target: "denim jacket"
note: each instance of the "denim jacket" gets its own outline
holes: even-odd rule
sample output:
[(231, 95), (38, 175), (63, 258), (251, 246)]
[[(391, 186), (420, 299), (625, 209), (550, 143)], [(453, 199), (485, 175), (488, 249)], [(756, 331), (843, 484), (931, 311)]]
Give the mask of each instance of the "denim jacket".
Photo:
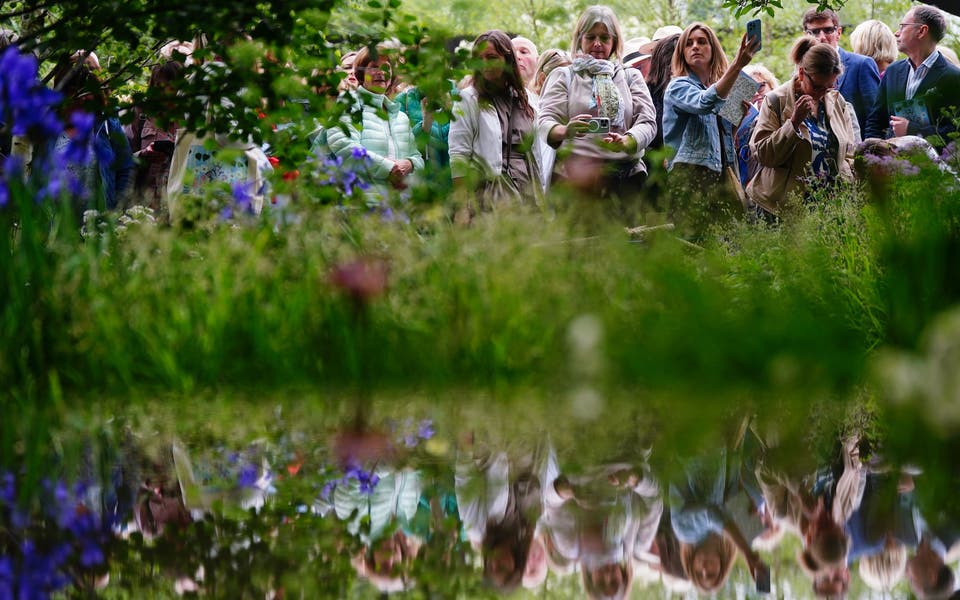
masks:
[[(663, 125), (664, 144), (675, 151), (674, 157), (669, 160), (667, 167), (670, 171), (676, 162), (700, 165), (717, 172), (722, 171), (721, 156), (720, 131), (717, 124), (717, 114), (726, 100), (719, 97), (714, 84), (707, 89), (693, 73), (670, 80), (664, 95)], [(724, 140), (723, 141), (727, 164), (736, 165), (731, 124), (722, 118)]]

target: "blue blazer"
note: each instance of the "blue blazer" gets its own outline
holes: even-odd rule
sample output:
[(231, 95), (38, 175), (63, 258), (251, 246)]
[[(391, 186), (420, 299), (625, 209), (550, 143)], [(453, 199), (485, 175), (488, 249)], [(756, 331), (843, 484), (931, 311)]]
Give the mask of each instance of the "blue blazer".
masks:
[(843, 67), (843, 71), (837, 82), (837, 88), (843, 98), (853, 105), (861, 131), (865, 130), (866, 122), (877, 97), (880, 84), (880, 75), (876, 63), (872, 58), (837, 48)]
[[(914, 97), (923, 97), (931, 122), (930, 126), (922, 127), (917, 123), (911, 122), (908, 126), (908, 134), (926, 137), (939, 134), (943, 139), (942, 145), (948, 141), (947, 134), (957, 129), (951, 120), (944, 117), (943, 112), (948, 106), (960, 106), (960, 70), (940, 55), (921, 83)], [(906, 84), (910, 69), (909, 59), (902, 59), (890, 65), (884, 74), (877, 99), (864, 130), (864, 138), (872, 137), (883, 138), (892, 137), (889, 130), (890, 109), (896, 103), (905, 100)]]

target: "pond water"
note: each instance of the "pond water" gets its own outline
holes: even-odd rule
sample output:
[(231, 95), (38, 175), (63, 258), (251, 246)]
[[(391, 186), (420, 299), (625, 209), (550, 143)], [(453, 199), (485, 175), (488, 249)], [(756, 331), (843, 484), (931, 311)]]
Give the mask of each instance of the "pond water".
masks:
[[(172, 597), (183, 594), (236, 598), (376, 597), (388, 592), (417, 597), (489, 597), (507, 594), (540, 598), (627, 597), (810, 598), (845, 591), (849, 598), (936, 596), (933, 592), (952, 593), (959, 527), (951, 437), (898, 413), (899, 431), (855, 399), (657, 398), (641, 391), (616, 393), (584, 385), (562, 393), (519, 388), (385, 394), (366, 391), (200, 394), (194, 397), (89, 402), (55, 437), (62, 464), (50, 467), (41, 505), (30, 514), (3, 502), (12, 526), (3, 531), (7, 562), (24, 574), (54, 566), (76, 587), (107, 597)], [(65, 584), (33, 573), (35, 586)], [(21, 548), (31, 539), (31, 557)]]

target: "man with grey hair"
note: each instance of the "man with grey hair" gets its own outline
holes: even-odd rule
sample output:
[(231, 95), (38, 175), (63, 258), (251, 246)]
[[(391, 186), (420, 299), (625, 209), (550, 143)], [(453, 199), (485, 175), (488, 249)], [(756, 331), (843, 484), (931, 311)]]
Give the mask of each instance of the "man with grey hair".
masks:
[(956, 130), (956, 126), (945, 112), (949, 107), (960, 106), (960, 69), (949, 63), (937, 49), (937, 45), (946, 33), (946, 19), (940, 10), (932, 6), (918, 5), (907, 12), (895, 33), (899, 50), (908, 57), (889, 65), (881, 84), (879, 95), (868, 120), (865, 137), (900, 137), (906, 135), (939, 136), (931, 141), (935, 146), (942, 147), (949, 141), (947, 134)]

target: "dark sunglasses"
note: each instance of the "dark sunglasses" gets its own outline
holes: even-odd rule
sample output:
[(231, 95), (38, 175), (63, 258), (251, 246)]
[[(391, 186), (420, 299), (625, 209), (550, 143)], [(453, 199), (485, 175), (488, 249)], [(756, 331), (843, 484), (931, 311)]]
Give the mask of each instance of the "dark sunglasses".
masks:
[(833, 35), (837, 30), (837, 26), (831, 26), (829, 27), (815, 28), (805, 29), (806, 33), (813, 36), (817, 36), (821, 33), (828, 35)]

